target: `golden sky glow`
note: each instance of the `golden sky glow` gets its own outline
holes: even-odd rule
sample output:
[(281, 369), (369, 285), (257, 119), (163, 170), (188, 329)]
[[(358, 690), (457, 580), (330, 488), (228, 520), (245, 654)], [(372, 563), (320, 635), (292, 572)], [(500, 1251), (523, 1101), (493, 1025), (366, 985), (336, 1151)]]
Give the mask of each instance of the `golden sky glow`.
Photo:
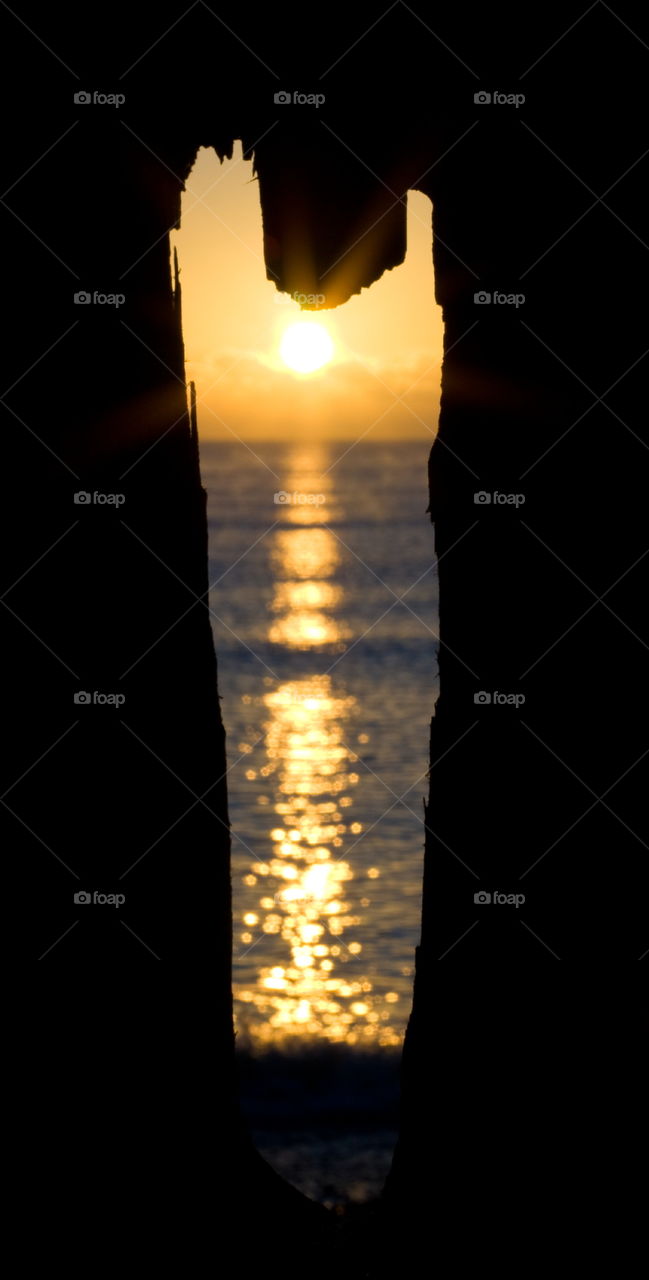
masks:
[(212, 149), (201, 149), (184, 195), (181, 230), (172, 236), (180, 259), (187, 375), (197, 383), (199, 429), (202, 439), (296, 439), (308, 432), (310, 439), (357, 438), (365, 433), (365, 439), (418, 438), (431, 443), (437, 422), (442, 344), (441, 309), (434, 305), (430, 201), (419, 192), (408, 195), (408, 250), (405, 263), (337, 309), (306, 311), (265, 277), (258, 186), (237, 142), (232, 161), (221, 164)]

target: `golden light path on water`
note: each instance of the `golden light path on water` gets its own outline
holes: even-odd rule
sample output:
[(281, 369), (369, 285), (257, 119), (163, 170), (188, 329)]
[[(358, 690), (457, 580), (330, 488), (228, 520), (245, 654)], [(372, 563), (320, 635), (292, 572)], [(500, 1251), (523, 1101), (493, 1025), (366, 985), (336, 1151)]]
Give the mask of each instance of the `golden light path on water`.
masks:
[[(277, 685), (264, 695), (265, 762), (259, 772), (272, 794), (264, 860), (252, 863), (243, 883), (256, 892), (255, 909), (241, 913), (240, 944), (253, 946), (261, 933), (275, 937), (275, 962), (258, 967), (254, 983), (235, 984), (235, 998), (250, 1009), (255, 1038), (269, 1043), (294, 1035), (360, 1044), (399, 1045), (402, 1035), (391, 1023), (400, 994), (390, 991), (379, 996), (363, 966), (363, 944), (358, 937), (370, 927), (371, 885), (381, 875), (378, 867), (358, 871), (344, 851), (362, 836), (362, 825), (353, 817), (354, 791), (360, 781), (357, 756), (348, 745), (359, 709), (356, 698), (331, 674), (316, 674)], [(339, 541), (326, 527), (322, 508), (290, 503), (281, 514), (285, 526), (274, 531), (270, 554), (274, 590), (269, 628), (270, 641), (298, 650), (324, 649), (318, 666), (325, 672), (349, 635), (334, 610), (342, 605), (343, 589), (335, 579), (342, 553)], [(291, 484), (297, 492), (307, 489), (310, 477), (317, 476), (320, 489), (326, 484), (313, 453), (295, 454)]]

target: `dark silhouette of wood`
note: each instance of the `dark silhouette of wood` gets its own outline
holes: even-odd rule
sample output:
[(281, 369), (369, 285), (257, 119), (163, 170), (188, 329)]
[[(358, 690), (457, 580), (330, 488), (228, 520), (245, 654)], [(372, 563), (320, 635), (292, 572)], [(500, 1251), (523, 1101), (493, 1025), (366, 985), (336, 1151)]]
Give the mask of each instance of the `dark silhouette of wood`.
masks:
[[(16, 912), (19, 968), (38, 959), (42, 998), (29, 1008), (47, 1078), (34, 1095), (29, 1132), (48, 1156), (71, 1144), (75, 1157), (48, 1202), (53, 1222), (83, 1221), (84, 1242), (98, 1227), (96, 1186), (106, 1204), (116, 1122), (121, 1125), (120, 1185), (127, 1223), (150, 1261), (203, 1258), (214, 1204), (229, 1192), (244, 1219), (248, 1264), (268, 1263), (269, 1237), (279, 1226), (324, 1272), (331, 1261), (331, 1220), (283, 1185), (253, 1151), (236, 1110), (231, 1000), (231, 928), (225, 744), (207, 602), (205, 495), (198, 474), (195, 397), (186, 405), (178, 265), (170, 263), (168, 231), (179, 222), (181, 194), (199, 145), (230, 157), (236, 137), (254, 157), (262, 201), (267, 274), (280, 289), (322, 293), (336, 306), (404, 259), (406, 190), (421, 189), (433, 199), (436, 287), (446, 323), (442, 413), (430, 464), (431, 511), (440, 576), (441, 693), (432, 723), (422, 938), (404, 1063), (402, 1133), (385, 1199), (383, 1242), (366, 1264), (386, 1275), (428, 1212), (433, 1138), (430, 1071), (452, 1017), (432, 988), (435, 962), (504, 974), (565, 960), (634, 963), (646, 954), (647, 843), (645, 784), (647, 635), (644, 599), (648, 454), (643, 403), (647, 282), (645, 138), (646, 17), (627, 8), (532, 5), (525, 28), (508, 6), (327, 10), (305, 60), (303, 18), (171, 5), (154, 23), (117, 4), (97, 38), (84, 8), (4, 16), (14, 65), (26, 68), (31, 93), (4, 102), (4, 365), (5, 718), (11, 753), (4, 810), (12, 866), (25, 869)], [(325, 85), (327, 112), (275, 105), (277, 89)], [(119, 890), (126, 895), (119, 912), (74, 907), (78, 889)], [(526, 909), (474, 905), (477, 890), (520, 890)], [(124, 109), (72, 103), (83, 88), (126, 93)], [(525, 108), (474, 104), (476, 90), (525, 92)], [(124, 693), (122, 708), (74, 705), (79, 689)], [(523, 708), (476, 705), (478, 690), (523, 693)], [(481, 289), (526, 295), (522, 307), (475, 304)], [(523, 493), (524, 507), (475, 504), (475, 492)], [(125, 294), (121, 307), (73, 303), (80, 291)], [(124, 495), (120, 508), (73, 502), (77, 491)], [(98, 1111), (112, 1118), (99, 1132), (91, 1124)], [(216, 1191), (210, 1161), (228, 1185)], [(88, 1118), (70, 1135), (70, 1114)]]

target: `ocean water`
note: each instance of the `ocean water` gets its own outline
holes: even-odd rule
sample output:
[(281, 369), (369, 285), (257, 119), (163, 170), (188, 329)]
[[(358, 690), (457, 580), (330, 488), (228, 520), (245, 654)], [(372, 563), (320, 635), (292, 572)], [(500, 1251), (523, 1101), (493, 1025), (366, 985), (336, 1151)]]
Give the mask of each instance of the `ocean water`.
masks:
[(228, 747), (228, 779), (233, 836), (234, 962), (235, 1013), (239, 1042), (255, 1051), (332, 1045), (381, 1053), (400, 1045), (410, 1009), (415, 947), (419, 937), (429, 723), (437, 693), (437, 585), (426, 489), (427, 442), (310, 444), (202, 442), (201, 471), (208, 498), (210, 597)]
[(240, 1054), (238, 1058), (241, 1102), (258, 1150), (277, 1172), (309, 1197), (331, 1207), (363, 1205), (378, 1199), (388, 1174), (397, 1137), (399, 1098), (399, 1051), (395, 1049), (362, 1049), (312, 1043), (309, 1047)]

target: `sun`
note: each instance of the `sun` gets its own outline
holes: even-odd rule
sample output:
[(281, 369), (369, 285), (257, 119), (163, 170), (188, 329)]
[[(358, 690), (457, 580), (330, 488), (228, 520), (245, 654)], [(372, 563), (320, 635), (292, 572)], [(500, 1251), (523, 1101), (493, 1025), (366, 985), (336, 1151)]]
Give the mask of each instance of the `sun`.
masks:
[(331, 360), (334, 352), (333, 342), (327, 330), (321, 325), (316, 323), (299, 322), (291, 325), (285, 331), (280, 344), (280, 354), (285, 364), (294, 371), (300, 373), (310, 373), (322, 367)]

